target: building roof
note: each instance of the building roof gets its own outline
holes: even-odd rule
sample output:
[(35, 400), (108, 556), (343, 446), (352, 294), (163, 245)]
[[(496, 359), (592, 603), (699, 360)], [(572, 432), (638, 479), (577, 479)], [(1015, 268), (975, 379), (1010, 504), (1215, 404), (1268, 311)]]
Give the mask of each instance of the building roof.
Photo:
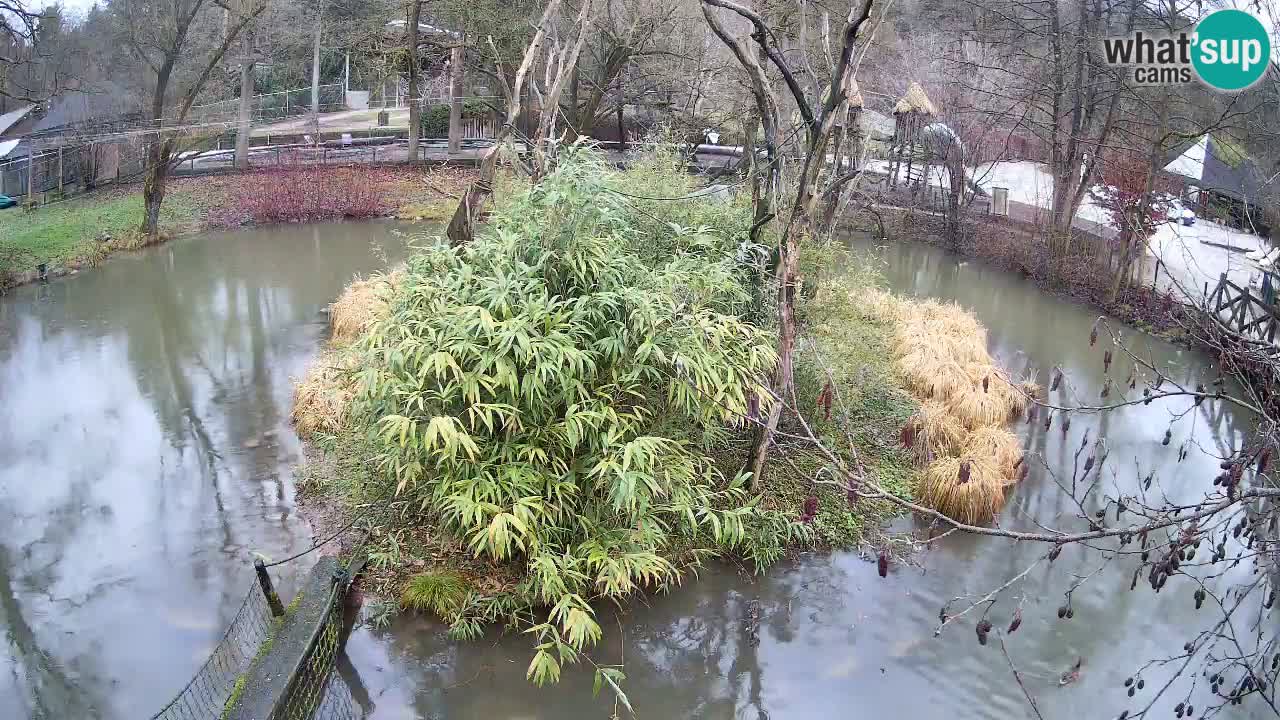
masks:
[(1207, 134), (1176, 146), (1163, 170), (1169, 173), (1182, 177), (1203, 189), (1219, 193), (1238, 200), (1254, 202), (1261, 196), (1265, 177), (1255, 162), (1232, 143)]
[(21, 139), (15, 139), (0, 141), (0, 161), (4, 160), (20, 143)]
[(28, 115), (35, 107), (34, 105), (29, 105), (4, 114), (0, 114), (0, 136), (3, 136), (8, 130), (16, 125)]
[[(442, 35), (450, 37), (459, 37), (461, 33), (440, 26), (420, 21), (418, 24), (418, 31), (420, 36)], [(394, 29), (403, 32), (408, 24), (406, 20), (393, 20), (386, 23), (385, 27)]]
[(936, 108), (918, 83), (912, 81), (903, 97), (899, 100), (894, 109), (894, 114), (904, 114), (916, 112), (929, 116), (937, 116)]
[(128, 105), (127, 94), (118, 90), (112, 83), (92, 90), (71, 90), (51, 98), (47, 103), (47, 109), (43, 117), (34, 124), (32, 132), (46, 131), (70, 125), (94, 121), (100, 121), (118, 117), (134, 109)]
[(860, 118), (864, 134), (869, 138), (876, 139), (891, 139), (895, 132), (895, 122), (892, 118), (882, 113), (868, 109), (863, 109)]

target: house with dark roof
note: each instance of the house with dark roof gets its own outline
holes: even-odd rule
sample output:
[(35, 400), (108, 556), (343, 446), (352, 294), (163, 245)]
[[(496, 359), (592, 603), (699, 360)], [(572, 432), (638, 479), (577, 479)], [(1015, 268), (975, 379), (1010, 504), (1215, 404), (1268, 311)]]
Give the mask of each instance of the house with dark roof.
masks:
[(1265, 222), (1262, 205), (1268, 180), (1261, 168), (1235, 143), (1228, 138), (1206, 134), (1175, 147), (1168, 157), (1164, 172), (1182, 183), (1184, 204), (1195, 209), (1197, 216), (1218, 221), (1229, 226), (1264, 235), (1270, 234)]

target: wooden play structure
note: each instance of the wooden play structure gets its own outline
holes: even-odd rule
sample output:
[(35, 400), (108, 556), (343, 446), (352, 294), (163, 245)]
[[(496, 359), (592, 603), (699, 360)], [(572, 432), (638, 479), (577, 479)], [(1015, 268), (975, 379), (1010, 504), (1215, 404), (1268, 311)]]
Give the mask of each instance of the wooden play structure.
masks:
[[(898, 186), (900, 178), (906, 187), (919, 186), (927, 175), (930, 151), (922, 145), (922, 130), (935, 121), (938, 114), (937, 109), (919, 84), (912, 81), (903, 97), (894, 106), (895, 134), (890, 163), (889, 181), (891, 186)], [(905, 161), (905, 175), (899, 178)]]

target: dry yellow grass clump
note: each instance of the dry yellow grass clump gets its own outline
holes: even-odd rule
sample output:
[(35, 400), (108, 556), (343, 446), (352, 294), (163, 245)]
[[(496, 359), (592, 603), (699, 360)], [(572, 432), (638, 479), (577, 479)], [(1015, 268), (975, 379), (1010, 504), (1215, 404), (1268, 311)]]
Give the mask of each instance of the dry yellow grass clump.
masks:
[(331, 343), (334, 347), (348, 345), (386, 316), (391, 290), (404, 274), (398, 270), (387, 274), (378, 274), (366, 279), (353, 281), (330, 307)]
[(955, 520), (970, 524), (983, 524), (991, 521), (1003, 506), (1006, 477), (987, 459), (974, 452), (967, 452), (961, 457), (948, 457), (935, 460), (926, 467), (921, 483), (920, 500), (923, 504), (939, 510)]
[(350, 348), (351, 344), (387, 315), (392, 289), (402, 276), (400, 270), (385, 275), (381, 274), (352, 282), (330, 307), (331, 336), (328, 347), (320, 354), (303, 377), (295, 382), (294, 402), (291, 416), (299, 436), (307, 437), (317, 432), (333, 433), (340, 429), (348, 407), (356, 392), (353, 374), (357, 366), (357, 356)]
[(903, 429), (901, 439), (925, 468), (920, 494), (923, 503), (960, 521), (977, 524), (990, 522), (1003, 505), (1005, 488), (1018, 481), (1022, 455), (1020, 441), (1005, 426), (1026, 409), (1029, 395), (1039, 391), (1032, 383), (1016, 383), (996, 365), (986, 349), (987, 331), (970, 312), (953, 303), (902, 300), (880, 290), (862, 291), (856, 299), (864, 317), (896, 325), (891, 351), (908, 388), (921, 402), (921, 408)]

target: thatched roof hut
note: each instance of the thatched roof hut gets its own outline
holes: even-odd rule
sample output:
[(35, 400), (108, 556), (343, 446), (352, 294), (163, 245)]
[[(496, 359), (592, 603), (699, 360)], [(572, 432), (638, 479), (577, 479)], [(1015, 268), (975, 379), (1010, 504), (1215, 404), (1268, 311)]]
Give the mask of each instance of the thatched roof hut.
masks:
[(845, 94), (848, 99), (850, 108), (863, 108), (864, 104), (864, 100), (857, 82), (854, 76), (854, 73), (850, 72), (846, 76), (844, 83)]
[(927, 116), (932, 117), (937, 115), (937, 110), (920, 85), (913, 81), (909, 86), (907, 91), (894, 107), (894, 115), (917, 113)]

